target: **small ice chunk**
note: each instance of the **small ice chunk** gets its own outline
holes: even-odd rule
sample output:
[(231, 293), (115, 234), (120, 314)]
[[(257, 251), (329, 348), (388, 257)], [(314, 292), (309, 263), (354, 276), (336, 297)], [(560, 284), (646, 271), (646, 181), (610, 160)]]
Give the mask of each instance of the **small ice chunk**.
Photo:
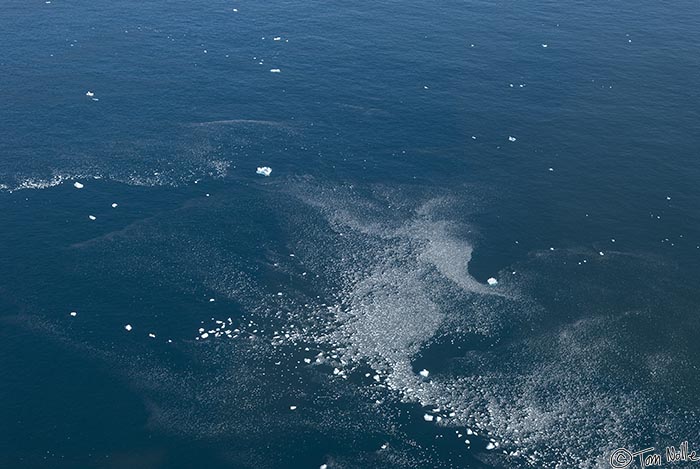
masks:
[(428, 414), (424, 414), (424, 416), (423, 417), (426, 422), (431, 422), (435, 419), (434, 418), (432, 415)]
[(327, 469), (327, 464), (323, 464), (318, 468), (321, 469)]
[(516, 137), (510, 136), (508, 138), (509, 141), (514, 142), (517, 140)]
[(490, 277), (487, 281), (488, 285), (494, 286), (495, 285), (498, 283), (497, 279), (493, 277)]
[(419, 372), (419, 373), (421, 376), (427, 378), (429, 375), (429, 371), (426, 369), (424, 369)]
[(201, 336), (202, 339), (206, 339), (210, 336), (209, 335), (206, 331), (205, 333), (202, 333)]
[(71, 313), (70, 311), (70, 315), (71, 317), (75, 317), (77, 316), (77, 312), (73, 311)]
[(84, 188), (84, 185), (81, 183), (76, 181), (74, 184), (74, 186), (76, 189), (80, 189)]
[(118, 206), (118, 204), (116, 203), (112, 203), (111, 206), (113, 208), (117, 208)]
[(266, 177), (271, 175), (272, 170), (270, 167), (265, 166), (261, 167), (257, 167), (256, 174), (266, 176)]
[(489, 442), (486, 447), (487, 450), (491, 450), (495, 449), (495, 445), (491, 442)]
[(215, 302), (215, 299), (214, 298), (210, 298), (209, 301), (210, 302)]
[(94, 96), (94, 92), (90, 91), (87, 91), (86, 94), (87, 97), (92, 97)]
[(156, 336), (154, 333), (150, 333), (149, 332), (148, 337), (153, 338), (157, 337)]
[(543, 48), (547, 48), (548, 46), (548, 44), (544, 44), (543, 42), (542, 46)]
[(276, 41), (280, 41), (281, 39), (281, 37), (277, 36), (278, 37), (274, 37), (273, 40)]
[(273, 73), (280, 73), (281, 71), (281, 69), (276, 68), (274, 69), (270, 69), (270, 72)]
[(291, 410), (293, 411), (297, 409), (297, 406), (293, 405), (291, 407), (290, 405), (290, 410)]
[(96, 219), (97, 218), (93, 215), (89, 215), (88, 217), (91, 221), (95, 221)]
[(599, 254), (600, 256), (604, 256), (604, 252), (600, 251)]
[(130, 332), (131, 330), (132, 332), (132, 326), (130, 324), (126, 324), (124, 327), (125, 330)]

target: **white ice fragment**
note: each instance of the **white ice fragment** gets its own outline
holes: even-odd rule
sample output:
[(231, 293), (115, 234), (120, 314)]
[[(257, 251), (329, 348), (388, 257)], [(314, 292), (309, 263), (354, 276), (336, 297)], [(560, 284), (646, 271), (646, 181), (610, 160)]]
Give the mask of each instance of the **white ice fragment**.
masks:
[(326, 464), (322, 464), (319, 468), (320, 469), (327, 469), (327, 465)]
[(205, 332), (206, 333), (202, 333), (201, 336), (202, 339), (207, 339), (209, 336), (209, 334)]
[(93, 215), (89, 215), (88, 217), (91, 221), (95, 221), (96, 219), (97, 218)]
[(210, 298), (209, 301), (210, 302), (215, 302), (215, 299), (214, 298)]
[(553, 172), (554, 170), (551, 166), (550, 168), (549, 166), (548, 171)]
[(291, 407), (290, 405), (290, 410), (294, 411), (295, 410), (297, 409), (297, 406), (292, 405)]
[(148, 337), (153, 338), (157, 337), (156, 336), (154, 333), (150, 333), (149, 332)]
[(426, 369), (424, 369), (419, 372), (419, 373), (421, 376), (427, 378), (429, 375), (429, 371)]
[(84, 185), (81, 183), (76, 181), (74, 184), (74, 186), (76, 189), (80, 189), (84, 188)]
[(486, 447), (487, 450), (492, 450), (496, 447), (495, 446), (493, 443), (489, 442)]
[(92, 97), (94, 96), (94, 92), (90, 91), (87, 91), (86, 94), (87, 97)]
[(118, 206), (118, 204), (116, 203), (112, 203), (111, 206), (113, 208), (117, 208)]
[(488, 279), (487, 280), (488, 285), (494, 286), (495, 285), (498, 283), (497, 279), (493, 277), (492, 277)]
[(517, 140), (516, 137), (510, 136), (508, 138), (509, 141), (514, 142)]
[(548, 46), (548, 44), (542, 44), (543, 49), (544, 48), (547, 48)]
[(272, 170), (270, 167), (265, 166), (261, 167), (257, 167), (256, 174), (266, 176), (266, 177), (271, 175)]
[(428, 414), (424, 414), (423, 419), (428, 422), (432, 422), (434, 419), (434, 417), (433, 416)]
[(70, 315), (71, 317), (75, 317), (77, 316), (77, 312), (73, 311), (71, 313), (70, 311)]
[(276, 69), (270, 69), (270, 72), (273, 73), (280, 73), (281, 71), (281, 69), (280, 69), (274, 68)]
[(130, 332), (132, 330), (132, 326), (130, 324), (126, 324), (124, 327), (125, 330)]
[(274, 37), (273, 40), (276, 41), (280, 41), (281, 39), (281, 37), (277, 36), (278, 37)]
[(600, 251), (599, 254), (600, 256), (604, 256), (604, 252)]

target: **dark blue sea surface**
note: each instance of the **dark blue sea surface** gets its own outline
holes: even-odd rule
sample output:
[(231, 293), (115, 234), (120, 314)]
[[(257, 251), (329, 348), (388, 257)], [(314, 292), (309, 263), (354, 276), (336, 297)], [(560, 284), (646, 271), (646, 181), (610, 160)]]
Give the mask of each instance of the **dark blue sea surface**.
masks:
[(697, 2), (461, 1), (170, 1), (4, 0), (0, 12), (0, 468), (606, 468), (613, 450), (700, 444), (700, 189), (700, 6)]

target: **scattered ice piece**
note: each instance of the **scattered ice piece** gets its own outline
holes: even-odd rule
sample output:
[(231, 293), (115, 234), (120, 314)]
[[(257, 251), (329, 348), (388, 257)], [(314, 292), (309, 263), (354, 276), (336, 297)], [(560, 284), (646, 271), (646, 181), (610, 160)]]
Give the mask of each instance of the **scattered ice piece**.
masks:
[(469, 439), (465, 439), (464, 443), (467, 445), (470, 445), (470, 441)]
[(516, 137), (510, 136), (508, 138), (509, 141), (514, 142), (518, 139), (514, 138)]
[(84, 188), (84, 185), (81, 183), (76, 181), (74, 184), (74, 186), (76, 189), (80, 189)]
[(294, 411), (295, 410), (297, 409), (297, 406), (292, 405), (291, 407), (290, 405), (290, 410)]
[(206, 339), (210, 336), (209, 335), (206, 331), (205, 333), (202, 333), (201, 336), (202, 339)]
[(666, 200), (671, 200), (671, 198), (672, 197), (668, 196), (667, 195)]
[(278, 37), (274, 37), (273, 40), (276, 41), (280, 41), (281, 39), (281, 37), (277, 36)]
[(326, 464), (322, 464), (319, 468), (320, 469), (327, 469), (327, 465)]
[(423, 419), (428, 422), (432, 422), (434, 419), (434, 417), (433, 416), (428, 414), (424, 414)]
[(149, 332), (148, 337), (153, 338), (157, 337), (156, 336), (154, 333), (150, 333)]
[(77, 312), (73, 311), (71, 313), (70, 311), (70, 315), (71, 317), (75, 317), (77, 316)]
[(238, 12), (238, 10), (239, 9), (235, 8), (234, 7), (233, 12)]
[(214, 298), (210, 298), (209, 301), (210, 302), (215, 302), (215, 299)]
[(427, 378), (429, 375), (429, 371), (426, 369), (424, 369), (419, 372), (419, 373), (421, 376)]
[(493, 443), (489, 442), (486, 447), (487, 450), (492, 450), (496, 447), (495, 446)]
[(604, 252), (600, 251), (599, 254), (600, 256), (604, 256)]
[(548, 171), (553, 172), (554, 170), (551, 166), (550, 168), (549, 166)]
[(87, 97), (92, 97), (94, 96), (94, 92), (90, 91), (87, 91), (86, 94)]
[(111, 206), (113, 208), (117, 208), (118, 206), (118, 204), (116, 203), (112, 203)]
[(125, 330), (130, 332), (131, 330), (132, 332), (132, 326), (130, 324), (126, 324), (124, 327)]
[(256, 174), (262, 175), (267, 177), (268, 175), (269, 177), (272, 171), (273, 170), (269, 167), (265, 166), (261, 167), (258, 167), (256, 171)]
[(544, 48), (547, 48), (548, 46), (548, 44), (542, 44), (543, 49)]
[(270, 69), (270, 72), (273, 73), (280, 73), (281, 71), (281, 69)]
[(96, 219), (97, 218), (93, 215), (89, 215), (89, 217), (88, 217), (91, 221), (95, 221)]
[(498, 283), (497, 279), (493, 277), (492, 277), (487, 280), (488, 285), (494, 286), (495, 285)]

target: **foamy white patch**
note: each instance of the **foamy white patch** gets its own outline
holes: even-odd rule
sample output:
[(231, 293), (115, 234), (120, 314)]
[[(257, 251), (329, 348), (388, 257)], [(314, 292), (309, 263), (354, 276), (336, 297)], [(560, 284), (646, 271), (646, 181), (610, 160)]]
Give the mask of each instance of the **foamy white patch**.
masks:
[(272, 170), (270, 167), (264, 166), (262, 167), (258, 167), (256, 170), (256, 174), (264, 176), (270, 176)]

